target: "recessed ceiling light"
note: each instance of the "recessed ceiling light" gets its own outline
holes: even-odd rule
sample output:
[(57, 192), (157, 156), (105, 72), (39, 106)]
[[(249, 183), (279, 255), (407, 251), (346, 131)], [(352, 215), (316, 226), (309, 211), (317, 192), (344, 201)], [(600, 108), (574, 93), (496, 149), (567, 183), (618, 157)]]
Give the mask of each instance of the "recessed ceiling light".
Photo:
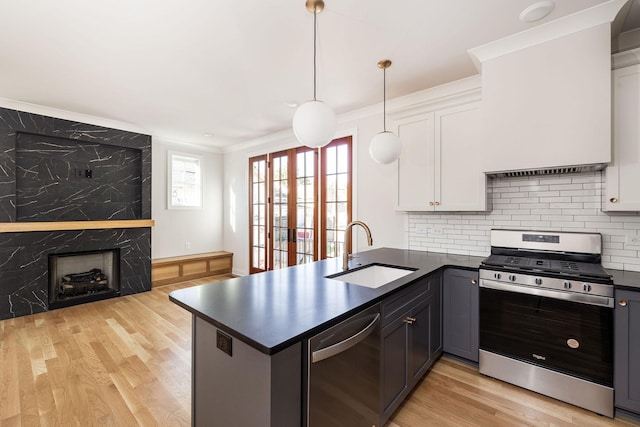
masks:
[(536, 3), (528, 7), (521, 12), (519, 17), (521, 21), (526, 22), (533, 22), (541, 19), (547, 16), (553, 9), (555, 5), (553, 0), (544, 0)]
[(212, 133), (206, 132), (208, 133), (204, 133), (203, 136), (206, 137), (212, 137), (215, 135)]
[(299, 104), (297, 102), (293, 101), (285, 101), (285, 104), (287, 107), (294, 108), (298, 107)]

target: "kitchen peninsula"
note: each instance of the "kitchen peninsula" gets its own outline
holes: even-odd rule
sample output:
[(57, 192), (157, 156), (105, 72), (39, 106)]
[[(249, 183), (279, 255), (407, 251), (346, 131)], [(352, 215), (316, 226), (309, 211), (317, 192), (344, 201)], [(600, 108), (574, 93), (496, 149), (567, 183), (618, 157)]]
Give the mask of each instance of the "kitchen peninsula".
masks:
[(415, 269), (412, 273), (375, 289), (343, 282), (325, 277), (341, 272), (341, 259), (331, 259), (175, 291), (170, 294), (170, 300), (191, 312), (193, 316), (192, 381), (192, 425), (299, 426), (304, 418), (305, 405), (302, 385), (306, 383), (305, 365), (307, 356), (303, 342), (316, 334), (385, 299), (402, 291), (421, 279), (449, 266), (473, 270), (477, 269), (482, 258), (383, 248), (356, 254), (350, 264), (351, 269), (372, 264), (387, 265)]

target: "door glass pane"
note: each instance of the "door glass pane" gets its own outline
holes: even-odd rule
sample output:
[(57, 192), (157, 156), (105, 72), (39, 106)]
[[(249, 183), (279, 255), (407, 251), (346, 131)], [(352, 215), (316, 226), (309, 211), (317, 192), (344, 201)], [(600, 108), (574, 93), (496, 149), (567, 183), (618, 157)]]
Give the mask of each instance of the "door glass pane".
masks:
[(326, 148), (325, 154), (326, 160), (326, 175), (334, 175), (337, 171), (337, 162), (336, 158), (337, 156), (337, 152), (336, 147), (332, 146)]
[(272, 186), (273, 190), (272, 199), (272, 209), (273, 215), (272, 224), (273, 268), (278, 269), (288, 266), (288, 234), (289, 230), (288, 221), (288, 157), (286, 154), (274, 157), (272, 163), (273, 167)]
[(323, 222), (325, 239), (323, 256), (330, 257), (342, 256), (344, 231), (350, 219), (350, 213), (351, 197), (350, 193), (351, 169), (350, 139), (346, 138), (333, 142), (323, 150), (324, 166), (326, 174), (323, 178), (324, 184), (323, 210), (325, 215)]
[(267, 269), (266, 260), (266, 245), (267, 247), (266, 235), (266, 159), (262, 157), (250, 160), (251, 169), (250, 198), (251, 200), (250, 213), (251, 252), (250, 250), (251, 258), (250, 266), (252, 271), (263, 270)]
[(346, 173), (342, 173), (337, 176), (337, 190), (336, 201), (345, 202), (348, 200), (347, 193), (348, 177)]
[(347, 145), (341, 145), (337, 147), (337, 173), (347, 173), (349, 169), (349, 160), (348, 149)]
[(299, 264), (307, 262), (315, 258), (314, 236), (315, 222), (316, 197), (315, 186), (315, 151), (309, 150), (297, 152), (296, 161), (297, 165), (296, 169), (297, 173), (296, 178), (297, 183), (296, 190), (296, 263)]

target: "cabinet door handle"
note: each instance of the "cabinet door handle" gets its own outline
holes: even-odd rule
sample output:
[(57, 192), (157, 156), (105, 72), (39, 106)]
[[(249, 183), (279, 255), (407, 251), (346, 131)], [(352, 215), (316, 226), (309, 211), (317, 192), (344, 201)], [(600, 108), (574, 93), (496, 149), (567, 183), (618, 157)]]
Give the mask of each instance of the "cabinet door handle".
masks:
[(412, 317), (409, 317), (409, 316), (403, 319), (403, 320), (405, 323), (412, 324), (416, 321), (416, 318)]
[(435, 204), (435, 206), (439, 206), (440, 204), (440, 202), (436, 201)]
[(627, 300), (623, 300), (625, 299), (621, 300), (620, 299), (619, 304), (620, 306), (625, 307), (627, 304)]
[(433, 206), (434, 204), (434, 202), (430, 201), (429, 204), (429, 206)]
[(611, 199), (610, 197), (610, 202), (613, 203), (617, 203), (618, 201), (618, 199), (614, 197), (612, 197)]
[(476, 279), (472, 279), (471, 282), (472, 285), (476, 285), (477, 284), (477, 280)]

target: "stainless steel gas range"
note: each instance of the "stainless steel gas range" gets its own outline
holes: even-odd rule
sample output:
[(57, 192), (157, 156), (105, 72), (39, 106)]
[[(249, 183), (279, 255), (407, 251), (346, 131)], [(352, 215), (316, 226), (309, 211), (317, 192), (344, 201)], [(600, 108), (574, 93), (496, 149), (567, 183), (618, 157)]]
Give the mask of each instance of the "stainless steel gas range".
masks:
[(612, 278), (601, 265), (602, 239), (599, 233), (580, 233), (512, 230), (491, 230), (491, 255), (483, 261), (480, 270), (480, 345), (479, 368), (481, 373), (611, 417), (614, 412), (613, 373), (613, 320), (614, 292)]

